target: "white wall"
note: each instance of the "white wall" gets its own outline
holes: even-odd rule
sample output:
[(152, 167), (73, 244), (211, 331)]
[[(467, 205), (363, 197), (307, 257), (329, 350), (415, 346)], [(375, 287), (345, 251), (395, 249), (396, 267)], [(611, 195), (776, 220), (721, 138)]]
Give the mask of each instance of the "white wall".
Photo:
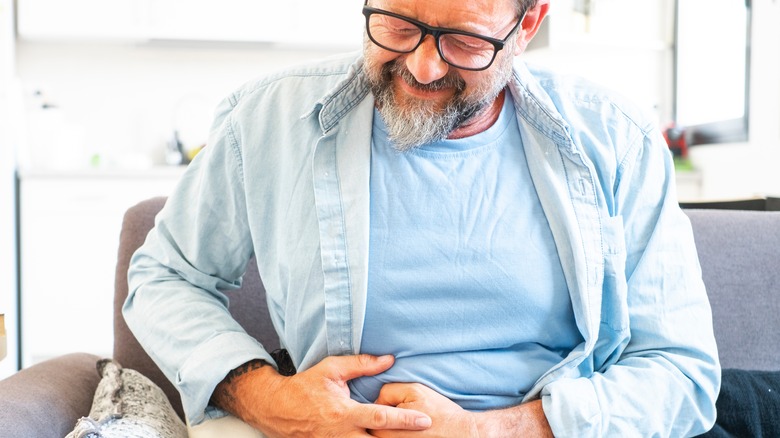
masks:
[[(277, 49), (256, 45), (211, 45), (179, 43), (94, 43), (76, 42), (64, 43), (19, 41), (17, 65), (28, 103), (27, 119), (33, 129), (28, 139), (30, 146), (22, 156), (23, 166), (37, 168), (54, 167), (77, 168), (98, 162), (105, 167), (143, 167), (164, 162), (164, 149), (175, 128), (182, 132), (185, 142), (193, 145), (204, 142), (214, 109), (219, 101), (244, 82), (283, 66), (335, 53), (327, 50)], [(42, 111), (31, 106), (41, 100), (32, 96), (36, 89), (43, 93), (43, 100), (57, 108)], [(51, 129), (57, 128), (52, 135), (45, 134)]]
[(780, 196), (780, 3), (776, 0), (753, 0), (753, 9), (750, 124), (749, 143), (697, 146), (690, 149), (691, 161), (702, 173), (702, 197), (706, 199), (724, 199), (768, 195)]
[(17, 361), (16, 351), (17, 347), (16, 282), (15, 223), (14, 153), (12, 128), (16, 125), (11, 118), (10, 101), (11, 103), (14, 65), (13, 26), (13, 0), (0, 0), (0, 313), (6, 314), (6, 324), (9, 356), (0, 363), (0, 379), (10, 374), (16, 369)]

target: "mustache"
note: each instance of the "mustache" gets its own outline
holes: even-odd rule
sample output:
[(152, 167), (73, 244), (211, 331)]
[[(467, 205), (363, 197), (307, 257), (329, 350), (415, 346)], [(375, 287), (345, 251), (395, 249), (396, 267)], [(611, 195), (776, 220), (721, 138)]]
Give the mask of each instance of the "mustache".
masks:
[(438, 91), (444, 89), (453, 89), (458, 93), (462, 92), (466, 87), (465, 81), (456, 73), (452, 71), (448, 72), (446, 76), (429, 83), (425, 84), (418, 82), (412, 73), (407, 69), (403, 63), (397, 60), (386, 64), (382, 67), (382, 72), (385, 80), (389, 82), (393, 76), (398, 76), (410, 86), (423, 91)]

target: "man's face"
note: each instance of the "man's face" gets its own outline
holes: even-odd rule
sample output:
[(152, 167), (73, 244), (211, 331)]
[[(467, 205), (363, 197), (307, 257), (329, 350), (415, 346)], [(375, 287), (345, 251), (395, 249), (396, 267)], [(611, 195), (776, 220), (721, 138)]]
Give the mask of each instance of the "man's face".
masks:
[[(433, 37), (428, 35), (419, 47), (411, 53), (401, 54), (383, 49), (365, 37), (365, 68), (380, 112), (387, 126), (392, 141), (398, 149), (405, 150), (445, 138), (458, 128), (480, 116), (492, 104), (511, 78), (513, 57), (517, 49), (516, 34), (512, 34), (490, 67), (482, 71), (469, 71), (450, 66), (441, 59)], [(381, 0), (370, 2), (370, 6), (406, 16), (433, 26), (462, 30), (500, 39), (505, 38), (517, 21), (513, 0), (491, 1), (487, 0), (454, 2), (448, 1)]]

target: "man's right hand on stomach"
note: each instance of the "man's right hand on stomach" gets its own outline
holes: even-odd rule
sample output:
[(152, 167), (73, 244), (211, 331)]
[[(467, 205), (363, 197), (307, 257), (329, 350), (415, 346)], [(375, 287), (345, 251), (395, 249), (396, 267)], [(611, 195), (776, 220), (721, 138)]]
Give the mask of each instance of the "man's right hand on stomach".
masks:
[(347, 382), (358, 377), (378, 375), (388, 369), (395, 363), (392, 356), (357, 355), (353, 356), (328, 357), (312, 368), (289, 377), (282, 376), (274, 368), (259, 361), (250, 362), (232, 371), (217, 387), (212, 398), (212, 403), (246, 422), (269, 437), (363, 437), (370, 436), (366, 429), (424, 430), (431, 426), (431, 418), (417, 411), (373, 404), (361, 404), (351, 399)]

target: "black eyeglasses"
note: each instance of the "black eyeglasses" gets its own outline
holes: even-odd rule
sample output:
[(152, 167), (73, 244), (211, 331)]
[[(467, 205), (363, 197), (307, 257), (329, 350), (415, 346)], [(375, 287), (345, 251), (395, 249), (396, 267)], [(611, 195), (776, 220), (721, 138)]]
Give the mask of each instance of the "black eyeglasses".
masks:
[(439, 55), (444, 62), (459, 69), (478, 71), (487, 69), (493, 62), (497, 54), (520, 26), (523, 20), (522, 16), (503, 40), (455, 29), (434, 27), (413, 19), (387, 11), (370, 7), (364, 5), (362, 13), (366, 18), (366, 25), (367, 33), (372, 42), (387, 50), (399, 53), (410, 53), (416, 50), (423, 41), (426, 35), (433, 35)]

